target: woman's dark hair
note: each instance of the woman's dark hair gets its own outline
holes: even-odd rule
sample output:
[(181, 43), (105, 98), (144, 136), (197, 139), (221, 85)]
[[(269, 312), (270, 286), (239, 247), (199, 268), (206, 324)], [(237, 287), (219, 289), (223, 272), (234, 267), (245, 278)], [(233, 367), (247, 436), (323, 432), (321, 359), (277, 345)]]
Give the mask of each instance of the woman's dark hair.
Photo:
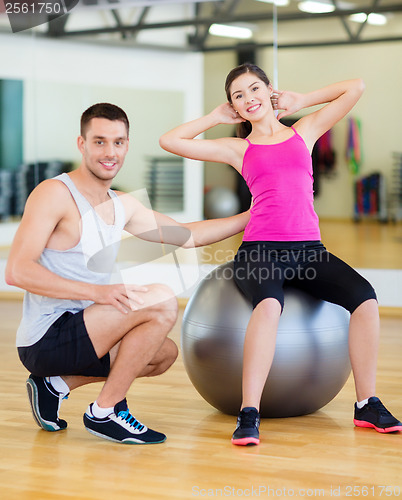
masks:
[[(254, 64), (246, 62), (246, 63), (240, 65), (231, 70), (227, 76), (225, 84), (225, 90), (228, 102), (232, 105), (232, 101), (230, 92), (230, 88), (234, 80), (238, 78), (241, 75), (247, 73), (253, 73), (262, 81), (268, 86), (271, 83), (265, 72), (258, 66)], [(236, 132), (238, 137), (245, 138), (251, 133), (252, 127), (250, 122), (246, 121), (238, 124)]]
[(90, 121), (94, 118), (104, 118), (113, 121), (121, 121), (125, 124), (127, 131), (127, 137), (129, 134), (129, 121), (127, 116), (125, 112), (119, 107), (115, 105), (108, 103), (99, 103), (91, 106), (82, 114), (81, 119), (81, 136), (85, 138), (86, 132)]

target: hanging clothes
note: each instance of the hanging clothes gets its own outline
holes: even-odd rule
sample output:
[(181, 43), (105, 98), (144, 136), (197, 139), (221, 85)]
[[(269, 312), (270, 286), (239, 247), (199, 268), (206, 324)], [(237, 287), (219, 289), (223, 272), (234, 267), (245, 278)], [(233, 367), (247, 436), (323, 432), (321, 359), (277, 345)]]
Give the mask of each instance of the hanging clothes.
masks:
[(361, 137), (361, 125), (360, 120), (350, 117), (348, 125), (348, 132), (346, 154), (346, 158), (349, 170), (353, 175), (357, 175), (360, 171), (360, 169), (362, 162)]
[(335, 159), (336, 157), (335, 152), (332, 146), (332, 141), (331, 130), (329, 130), (321, 136), (316, 142), (317, 150), (317, 166), (320, 172), (328, 174), (332, 172), (335, 167)]
[(320, 178), (322, 174), (329, 176), (335, 171), (336, 161), (336, 154), (334, 148), (333, 150), (332, 141), (331, 130), (329, 130), (319, 138), (316, 142), (313, 149), (312, 154), (313, 171), (314, 181), (313, 188), (315, 196), (318, 196), (320, 191)]

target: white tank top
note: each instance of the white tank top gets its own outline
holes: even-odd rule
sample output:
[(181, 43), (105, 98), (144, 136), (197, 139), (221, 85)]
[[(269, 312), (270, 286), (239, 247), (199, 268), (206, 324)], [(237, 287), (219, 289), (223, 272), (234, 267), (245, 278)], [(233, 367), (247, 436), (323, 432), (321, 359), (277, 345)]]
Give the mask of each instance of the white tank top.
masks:
[[(107, 191), (113, 201), (114, 209), (114, 223), (109, 225), (99, 216), (89, 202), (78, 190), (68, 175), (64, 173), (54, 178), (64, 183), (68, 187), (81, 215), (81, 238), (77, 245), (70, 249), (61, 251), (45, 248), (40, 259), (40, 264), (56, 274), (67, 279), (95, 284), (109, 284), (114, 267), (123, 229), (125, 225), (125, 213), (124, 208), (118, 196), (111, 190)], [(26, 291), (23, 306), (23, 316), (17, 332), (16, 347), (30, 346), (42, 338), (48, 329), (64, 312), (69, 311), (75, 313), (94, 303), (88, 300), (80, 300), (60, 299), (41, 296)]]

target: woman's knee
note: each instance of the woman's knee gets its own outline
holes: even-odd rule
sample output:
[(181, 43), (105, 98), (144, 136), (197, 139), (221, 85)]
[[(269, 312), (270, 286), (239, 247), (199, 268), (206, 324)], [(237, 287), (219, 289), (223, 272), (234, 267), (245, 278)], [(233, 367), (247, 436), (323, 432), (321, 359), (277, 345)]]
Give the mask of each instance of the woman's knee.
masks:
[(352, 312), (352, 315), (356, 316), (358, 315), (362, 315), (369, 316), (373, 318), (377, 318), (379, 315), (378, 303), (376, 299), (372, 298), (368, 298), (370, 299), (365, 300), (358, 305)]
[(264, 314), (269, 316), (274, 315), (280, 315), (283, 308), (282, 304), (277, 298), (273, 297), (269, 297), (262, 300), (257, 304), (254, 310), (257, 310), (263, 312)]
[(351, 292), (350, 303), (349, 310), (352, 314), (363, 306), (366, 310), (372, 309), (373, 311), (378, 310), (378, 305), (376, 292), (372, 286), (368, 281), (364, 280), (359, 287), (356, 286)]

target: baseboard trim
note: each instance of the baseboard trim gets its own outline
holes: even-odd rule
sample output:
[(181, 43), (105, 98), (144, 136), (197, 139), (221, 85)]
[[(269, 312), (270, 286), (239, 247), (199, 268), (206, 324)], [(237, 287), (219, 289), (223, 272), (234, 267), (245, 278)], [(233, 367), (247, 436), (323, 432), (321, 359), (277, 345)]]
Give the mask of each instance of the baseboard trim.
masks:
[[(380, 316), (395, 317), (402, 317), (402, 307), (390, 307), (380, 306), (379, 309)], [(0, 291), (0, 300), (6, 301), (8, 300), (12, 301), (13, 300), (23, 300), (24, 294), (23, 292), (14, 292)], [(188, 305), (189, 298), (183, 297), (178, 297), (178, 304), (180, 308), (184, 308)]]
[(14, 292), (4, 291), (0, 291), (0, 300), (6, 301), (8, 300), (12, 301), (13, 300), (23, 300), (24, 296), (24, 292)]
[(402, 307), (393, 307), (379, 306), (379, 310), (380, 316), (398, 317), (402, 317)]

